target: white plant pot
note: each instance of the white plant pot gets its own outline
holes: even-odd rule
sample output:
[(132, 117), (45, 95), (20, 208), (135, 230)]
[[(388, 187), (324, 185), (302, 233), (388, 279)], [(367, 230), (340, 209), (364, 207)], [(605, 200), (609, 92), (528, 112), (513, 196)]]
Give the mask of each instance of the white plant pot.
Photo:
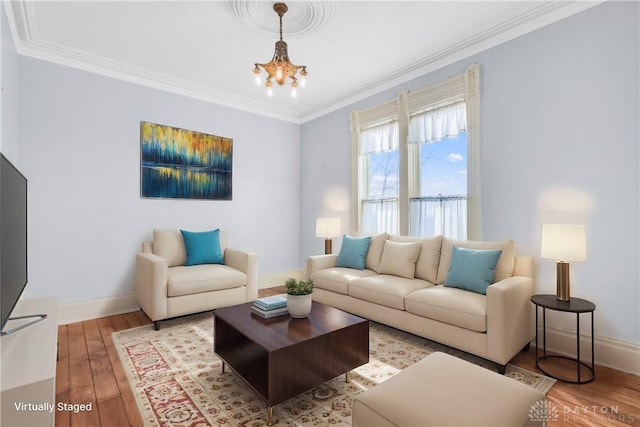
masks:
[(291, 317), (296, 318), (303, 318), (307, 317), (311, 310), (312, 304), (312, 295), (311, 294), (307, 295), (287, 295), (287, 307)]

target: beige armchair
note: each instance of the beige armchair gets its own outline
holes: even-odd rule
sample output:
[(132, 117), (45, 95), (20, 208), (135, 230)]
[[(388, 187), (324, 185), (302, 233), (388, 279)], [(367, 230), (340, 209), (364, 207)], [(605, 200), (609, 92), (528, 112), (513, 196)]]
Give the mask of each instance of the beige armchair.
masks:
[(225, 231), (220, 231), (220, 244), (225, 264), (208, 264), (185, 266), (187, 257), (184, 241), (180, 231), (171, 229), (155, 229), (153, 233), (153, 241), (147, 241), (142, 244), (142, 252), (136, 255), (135, 286), (137, 299), (142, 309), (154, 323), (154, 329), (159, 330), (161, 320), (183, 315), (201, 312), (257, 299), (257, 254), (227, 248)]

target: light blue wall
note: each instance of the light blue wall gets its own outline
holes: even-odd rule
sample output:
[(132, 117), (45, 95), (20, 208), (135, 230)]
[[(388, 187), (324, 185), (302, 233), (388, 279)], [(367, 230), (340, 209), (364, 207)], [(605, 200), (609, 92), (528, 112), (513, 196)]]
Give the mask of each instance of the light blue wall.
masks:
[(17, 98), (17, 91), (18, 73), (17, 68), (18, 56), (13, 41), (4, 7), (0, 6), (0, 36), (1, 40), (0, 71), (0, 80), (2, 89), (0, 93), (0, 151), (18, 167), (20, 167), (18, 148)]
[[(635, 2), (608, 2), (448, 66), (396, 88), (302, 125), (301, 134), (302, 197), (301, 202), (301, 257), (322, 253), (322, 241), (314, 236), (315, 218), (319, 216), (341, 216), (346, 233), (350, 231), (350, 153), (349, 114), (353, 109), (365, 108), (395, 97), (401, 89), (415, 89), (462, 72), (469, 63), (478, 62), (481, 68), (482, 112), (482, 226), (484, 239), (514, 239), (519, 253), (537, 257), (537, 293), (555, 293), (555, 269), (553, 261), (539, 258), (541, 225), (548, 222), (583, 223), (587, 229), (588, 262), (572, 263), (573, 295), (596, 302), (596, 335), (640, 344), (639, 221), (639, 134), (639, 4)], [(550, 322), (554, 327), (575, 329), (574, 317), (551, 316)]]
[[(298, 125), (224, 107), (26, 57), (19, 56), (19, 108), (20, 150), (23, 169), (30, 183), (29, 248), (29, 282), (26, 291), (29, 296), (57, 295), (61, 302), (129, 294), (132, 290), (135, 257), (143, 240), (151, 238), (153, 228), (181, 228), (191, 230), (205, 230), (219, 227), (229, 232), (229, 246), (259, 253), (259, 274), (298, 269), (300, 185)], [(139, 124), (143, 120), (233, 138), (233, 201), (152, 200), (140, 198), (140, 159)]]

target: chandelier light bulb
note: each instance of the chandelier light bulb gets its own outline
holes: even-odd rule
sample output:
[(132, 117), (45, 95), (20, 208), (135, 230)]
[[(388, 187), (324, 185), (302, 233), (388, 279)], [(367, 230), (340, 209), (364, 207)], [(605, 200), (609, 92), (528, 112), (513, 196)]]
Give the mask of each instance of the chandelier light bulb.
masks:
[(275, 76), (276, 80), (280, 82), (281, 81), (283, 80), (283, 72), (281, 67), (279, 67), (276, 69), (276, 73)]
[(259, 73), (255, 75), (255, 79), (254, 80), (256, 85), (260, 85), (262, 84), (262, 80), (260, 75)]
[(273, 89), (270, 85), (267, 89), (267, 94), (269, 97), (273, 97), (274, 94)]
[(293, 87), (291, 92), (291, 96), (294, 98), (297, 98), (298, 92), (297, 93), (297, 88), (295, 87)]
[(305, 87), (306, 85), (306, 77), (302, 76), (298, 81), (299, 82), (299, 86), (301, 87)]

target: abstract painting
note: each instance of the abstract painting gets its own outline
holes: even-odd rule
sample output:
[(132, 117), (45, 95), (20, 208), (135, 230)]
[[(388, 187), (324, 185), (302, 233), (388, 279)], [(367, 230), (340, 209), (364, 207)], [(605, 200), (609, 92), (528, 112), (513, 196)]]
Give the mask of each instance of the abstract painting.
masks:
[(232, 200), (232, 169), (233, 139), (142, 121), (140, 125), (141, 155), (141, 198), (168, 198), (226, 200)]

